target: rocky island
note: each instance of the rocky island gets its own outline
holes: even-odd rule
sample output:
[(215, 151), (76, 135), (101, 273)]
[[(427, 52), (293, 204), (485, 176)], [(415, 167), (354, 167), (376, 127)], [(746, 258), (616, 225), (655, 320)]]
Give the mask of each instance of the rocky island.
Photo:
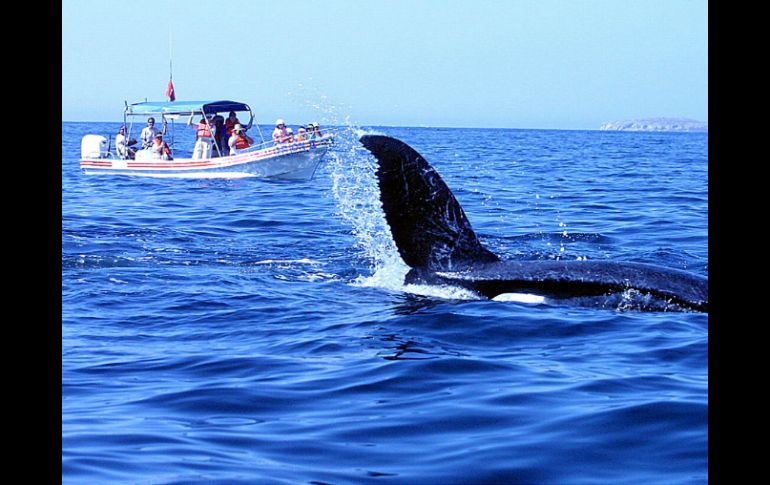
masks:
[(685, 118), (648, 118), (644, 119), (617, 121), (613, 121), (602, 124), (599, 129), (603, 131), (652, 131), (659, 132), (663, 131), (670, 132), (708, 132), (708, 122), (699, 121)]

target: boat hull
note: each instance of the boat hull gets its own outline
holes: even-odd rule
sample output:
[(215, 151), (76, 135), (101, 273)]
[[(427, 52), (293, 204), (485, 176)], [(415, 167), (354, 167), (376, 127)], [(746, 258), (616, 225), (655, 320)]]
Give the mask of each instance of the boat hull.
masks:
[(170, 160), (147, 159), (137, 156), (137, 159), (121, 159), (110, 156), (103, 158), (84, 158), (80, 160), (80, 167), (85, 175), (125, 175), (151, 177), (208, 178), (261, 177), (294, 180), (309, 180), (313, 178), (317, 169), (332, 143), (331, 138), (290, 144), (282, 144), (229, 156), (201, 159), (181, 158)]

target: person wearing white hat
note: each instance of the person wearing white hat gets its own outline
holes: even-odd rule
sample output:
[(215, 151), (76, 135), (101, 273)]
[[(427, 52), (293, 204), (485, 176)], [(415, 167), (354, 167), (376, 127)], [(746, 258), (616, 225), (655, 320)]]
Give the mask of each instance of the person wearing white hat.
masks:
[(228, 141), (231, 156), (241, 152), (251, 146), (255, 141), (245, 133), (245, 129), (239, 124), (235, 124), (232, 131), (232, 134)]
[(287, 129), (285, 123), (283, 119), (278, 119), (276, 122), (276, 126), (272, 134), (273, 141), (276, 143), (286, 143), (288, 139), (287, 134)]

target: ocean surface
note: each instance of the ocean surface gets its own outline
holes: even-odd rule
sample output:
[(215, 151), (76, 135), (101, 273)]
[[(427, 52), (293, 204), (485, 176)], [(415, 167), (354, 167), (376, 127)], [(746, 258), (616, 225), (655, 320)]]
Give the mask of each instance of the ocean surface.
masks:
[[(281, 182), (262, 179), (162, 179), (81, 175), (78, 162), (82, 134), (115, 135), (119, 123), (62, 123), (62, 129), (62, 483), (67, 484), (705, 484), (708, 480), (708, 314), (681, 311), (665, 305), (652, 306), (629, 294), (603, 303), (489, 301), (455, 288), (403, 286), (406, 267), (398, 255), (380, 209), (373, 159), (356, 141), (362, 133), (387, 134), (409, 143), (436, 168), (457, 197), (483, 244), (505, 259), (589, 259), (654, 263), (708, 276), (708, 134), (494, 129), (341, 127), (336, 144), (311, 182)], [(175, 138), (175, 149), (193, 148), (189, 131)]]

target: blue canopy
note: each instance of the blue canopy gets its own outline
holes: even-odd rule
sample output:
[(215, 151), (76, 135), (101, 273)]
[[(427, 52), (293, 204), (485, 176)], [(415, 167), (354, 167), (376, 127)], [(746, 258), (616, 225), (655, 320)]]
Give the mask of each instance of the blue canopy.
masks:
[(148, 115), (153, 114), (176, 115), (188, 115), (192, 113), (210, 113), (227, 112), (231, 111), (240, 112), (244, 111), (251, 112), (250, 108), (247, 104), (239, 102), (224, 100), (215, 101), (209, 100), (202, 100), (200, 101), (147, 102), (135, 103), (127, 106), (125, 111), (126, 115)]

